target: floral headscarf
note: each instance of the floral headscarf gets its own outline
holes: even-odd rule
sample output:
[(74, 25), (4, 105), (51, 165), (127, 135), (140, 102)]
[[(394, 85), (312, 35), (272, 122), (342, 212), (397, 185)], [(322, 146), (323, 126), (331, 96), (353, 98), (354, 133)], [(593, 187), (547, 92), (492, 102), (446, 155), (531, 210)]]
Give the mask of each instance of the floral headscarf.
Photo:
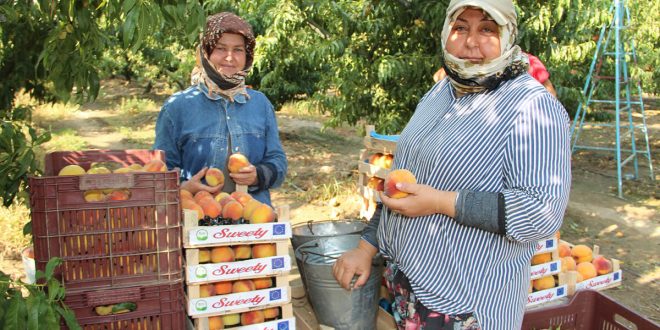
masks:
[[(232, 13), (226, 12), (222, 12), (208, 17), (205, 29), (200, 38), (200, 43), (196, 51), (196, 66), (193, 70), (191, 76), (191, 83), (194, 85), (205, 84), (210, 95), (219, 94), (233, 100), (234, 96), (238, 94), (248, 95), (245, 86), (245, 78), (253, 63), (255, 43), (255, 38), (250, 25), (240, 17)], [(215, 67), (209, 59), (217, 43), (224, 33), (230, 33), (242, 35), (245, 39), (246, 55), (246, 64), (244, 69), (230, 76), (225, 75), (215, 68)]]
[[(474, 93), (497, 88), (501, 82), (514, 78), (527, 71), (528, 61), (519, 46), (515, 44), (518, 31), (517, 26), (515, 9), (511, 0), (452, 0), (449, 5), (441, 36), (442, 40), (445, 70), (453, 87), (460, 93)], [(501, 48), (499, 57), (481, 64), (474, 64), (469, 61), (460, 59), (446, 52), (446, 44), (453, 25), (462, 12), (470, 7), (482, 9), (485, 14), (499, 25), (500, 41)]]

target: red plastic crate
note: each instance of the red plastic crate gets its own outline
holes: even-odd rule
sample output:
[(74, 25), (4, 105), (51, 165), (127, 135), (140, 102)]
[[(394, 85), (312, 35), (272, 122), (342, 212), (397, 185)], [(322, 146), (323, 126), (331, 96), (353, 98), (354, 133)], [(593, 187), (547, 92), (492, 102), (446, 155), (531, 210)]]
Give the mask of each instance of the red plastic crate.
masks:
[(610, 298), (597, 291), (591, 290), (580, 290), (568, 303), (560, 305), (531, 310), (525, 313), (522, 329), (527, 330), (537, 329), (588, 330), (596, 329), (603, 330), (619, 330), (636, 329), (641, 330), (660, 329), (660, 327), (652, 321), (619, 304)]
[[(88, 291), (75, 294), (67, 294), (65, 304), (72, 309), (79, 324), (84, 330), (99, 329), (136, 329), (186, 329), (185, 300), (182, 281), (177, 283), (152, 286), (131, 287), (119, 289)], [(100, 316), (94, 310), (96, 306), (115, 304), (124, 302), (134, 302), (137, 306), (135, 311), (119, 314)]]
[[(64, 263), (55, 270), (56, 277), (62, 281), (68, 292), (93, 288), (134, 286), (179, 281), (183, 279), (181, 236), (182, 226), (178, 179), (178, 172), (136, 172), (121, 174), (97, 174), (78, 176), (55, 176), (33, 177), (29, 179), (33, 239), (37, 269), (43, 270), (51, 257), (61, 257)], [(164, 153), (144, 150), (108, 151), (93, 150), (88, 152), (60, 152), (46, 155), (46, 173), (57, 173), (61, 167), (80, 161), (83, 167), (88, 167), (91, 162), (113, 160), (126, 165), (162, 157)], [(127, 189), (130, 193), (130, 199), (119, 201), (88, 202), (83, 198), (84, 191), (92, 189), (119, 189)]]

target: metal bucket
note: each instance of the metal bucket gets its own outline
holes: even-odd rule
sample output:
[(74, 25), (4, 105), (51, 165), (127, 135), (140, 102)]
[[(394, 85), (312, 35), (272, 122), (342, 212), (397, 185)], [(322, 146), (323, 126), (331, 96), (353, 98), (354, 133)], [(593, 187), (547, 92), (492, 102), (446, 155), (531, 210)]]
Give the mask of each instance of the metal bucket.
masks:
[(345, 252), (358, 246), (360, 235), (340, 235), (342, 236), (320, 238), (303, 244), (295, 250), (295, 256), (302, 261), (301, 273), (306, 292), (319, 323), (340, 330), (365, 329), (376, 329), (376, 321), (378, 310), (378, 301), (383, 268), (383, 259), (380, 254), (376, 255), (372, 261), (371, 272), (366, 284), (359, 289), (351, 290), (344, 290), (338, 283), (332, 273), (332, 267), (338, 257)]
[(302, 244), (317, 239), (327, 237), (332, 237), (341, 235), (360, 234), (367, 225), (367, 221), (357, 220), (334, 220), (314, 221), (310, 221), (292, 226), (292, 236), (291, 241), (294, 251)]

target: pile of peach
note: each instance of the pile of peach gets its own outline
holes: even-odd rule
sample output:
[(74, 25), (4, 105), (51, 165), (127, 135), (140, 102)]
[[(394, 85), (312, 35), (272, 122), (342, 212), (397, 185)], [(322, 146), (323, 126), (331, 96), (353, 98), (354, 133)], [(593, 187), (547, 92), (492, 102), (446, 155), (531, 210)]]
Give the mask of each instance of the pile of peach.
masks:
[(383, 168), (387, 169), (391, 168), (393, 160), (393, 155), (388, 153), (386, 154), (380, 153), (382, 152), (378, 152), (371, 155), (370, 156), (368, 160), (366, 160), (369, 164)]
[(215, 330), (242, 325), (242, 326), (260, 323), (276, 319), (279, 317), (280, 313), (279, 307), (273, 307), (260, 310), (246, 311), (248, 312), (230, 314), (218, 316), (209, 317), (209, 330)]
[(219, 295), (224, 295), (234, 293), (246, 292), (271, 288), (273, 285), (273, 279), (270, 277), (262, 277), (264, 278), (246, 279), (226, 281), (200, 285), (200, 298), (209, 297)]
[(275, 243), (263, 243), (259, 244), (245, 244), (229, 246), (221, 246), (210, 248), (200, 248), (198, 253), (199, 264), (210, 263), (219, 263), (239, 261), (257, 258), (265, 258), (275, 256), (277, 252)]
[(579, 245), (571, 246), (568, 242), (561, 241), (558, 246), (559, 257), (561, 258), (562, 266), (562, 272), (573, 271), (577, 271), (577, 283), (598, 276), (607, 274), (613, 272), (613, 265), (611, 261), (601, 255), (594, 256), (591, 248), (585, 245)]
[(221, 192), (215, 195), (203, 190), (198, 192), (194, 195), (187, 190), (181, 189), (180, 191), (182, 208), (196, 211), (198, 220), (200, 225), (213, 225), (230, 224), (253, 223), (251, 224), (272, 222), (276, 221), (276, 214), (273, 208), (267, 204), (262, 203), (255, 199), (247, 193), (237, 191), (230, 194), (225, 192)]
[[(89, 170), (86, 171), (82, 166), (74, 164), (68, 165), (64, 167), (59, 171), (58, 176), (77, 176), (89, 174), (103, 174), (120, 173), (143, 172), (163, 172), (167, 171), (166, 165), (162, 160), (155, 159), (143, 164), (135, 163), (125, 166), (117, 162), (111, 161), (92, 163)], [(84, 200), (88, 202), (121, 201), (130, 199), (130, 191), (126, 189), (95, 189), (84, 191), (83, 196)]]

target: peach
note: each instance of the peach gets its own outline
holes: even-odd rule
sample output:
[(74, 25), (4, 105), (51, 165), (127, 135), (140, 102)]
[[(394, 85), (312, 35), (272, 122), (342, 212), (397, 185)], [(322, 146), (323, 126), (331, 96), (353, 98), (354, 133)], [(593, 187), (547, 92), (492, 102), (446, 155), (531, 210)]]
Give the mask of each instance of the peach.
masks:
[(108, 169), (108, 168), (101, 166), (96, 166), (98, 167), (93, 167), (89, 169), (86, 173), (87, 174), (109, 174), (113, 172)]
[(380, 186), (384, 186), (383, 184), (384, 180), (380, 178), (376, 177), (370, 177), (367, 183), (367, 187), (372, 188), (370, 189), (378, 190), (379, 185)]
[(576, 268), (575, 258), (574, 260), (571, 256), (561, 257), (561, 266), (562, 264), (561, 272), (563, 272), (574, 271)]
[(143, 165), (142, 165), (138, 163), (133, 163), (128, 166), (128, 168), (133, 170), (134, 171), (139, 171), (143, 170)]
[(118, 190), (114, 190), (109, 193), (106, 198), (109, 200), (118, 201), (122, 201), (130, 199), (130, 191), (126, 189), (122, 189)]
[(613, 268), (612, 262), (604, 257), (599, 255), (599, 256), (595, 257), (591, 262), (595, 267), (597, 271), (598, 275), (603, 275), (612, 272)]
[(237, 245), (233, 246), (233, 248), (235, 256), (235, 260), (246, 260), (251, 258), (251, 246), (246, 244), (242, 245)]
[(533, 288), (537, 291), (545, 290), (551, 288), (555, 287), (555, 280), (554, 278), (551, 274), (550, 276), (546, 276), (535, 280), (533, 280)]
[(181, 199), (189, 199), (194, 200), (193, 194), (189, 191), (184, 189), (180, 189), (180, 195)]
[(227, 168), (230, 173), (235, 173), (239, 172), (241, 168), (245, 167), (250, 165), (249, 161), (246, 156), (240, 153), (233, 153), (230, 157), (229, 156)]
[(203, 284), (199, 286), (200, 292), (200, 298), (203, 298), (212, 296), (216, 295), (214, 286), (211, 284)]
[(84, 200), (88, 202), (99, 202), (104, 201), (106, 197), (103, 191), (94, 189), (95, 190), (88, 190), (83, 193)]
[(225, 198), (231, 196), (226, 192), (219, 192), (218, 194), (214, 196), (214, 199), (219, 202), (220, 202)]
[(121, 167), (114, 170), (113, 173), (119, 174), (124, 173), (130, 173), (135, 171), (129, 167)]
[(211, 261), (211, 251), (208, 249), (204, 248), (200, 248), (198, 252), (198, 261), (200, 264), (205, 263), (207, 263)]
[(576, 259), (576, 263), (579, 264), (583, 262), (591, 262), (591, 261), (593, 257), (593, 252), (591, 248), (585, 245), (576, 245), (572, 248), (571, 253), (572, 257)]
[(253, 279), (254, 284), (256, 289), (264, 289), (269, 288), (273, 286), (273, 281), (271, 277), (266, 277), (262, 278), (257, 278)]
[(222, 199), (218, 201), (221, 205), (222, 206), (224, 207), (227, 203), (232, 202), (238, 202), (235, 199), (230, 196), (223, 198)]
[(221, 316), (213, 316), (208, 318), (208, 324), (209, 330), (217, 330), (224, 329), (224, 324)]
[(213, 284), (214, 286), (215, 291), (216, 295), (222, 295), (232, 293), (233, 286), (233, 282), (231, 281), (223, 281), (221, 282), (217, 282)]
[(565, 242), (560, 242), (558, 245), (558, 249), (559, 257), (564, 257), (571, 256), (571, 249), (570, 244), (569, 244)]
[(251, 224), (265, 223), (274, 222), (276, 218), (276, 214), (274, 210), (269, 205), (265, 204), (261, 204), (254, 209), (249, 220)]
[(222, 208), (222, 217), (226, 219), (230, 219), (233, 221), (237, 221), (242, 218), (243, 212), (243, 208), (241, 204), (235, 201), (229, 201), (229, 202), (225, 204)]
[(266, 243), (262, 244), (254, 244), (252, 247), (252, 257), (255, 258), (264, 258), (274, 256), (276, 255), (276, 245), (273, 243)]
[(86, 174), (86, 172), (81, 166), (73, 164), (64, 166), (60, 171), (59, 170), (58, 176), (74, 175), (81, 175)]
[(213, 197), (210, 192), (203, 190), (201, 190), (194, 194), (194, 199), (198, 204), (202, 199), (206, 199), (209, 198), (213, 199)]
[(144, 164), (143, 169), (144, 171), (149, 172), (163, 172), (167, 171), (167, 167), (165, 163), (161, 160), (157, 159), (154, 159)]
[(237, 191), (234, 192), (230, 194), (230, 196), (240, 203), (243, 206), (245, 206), (249, 201), (253, 199), (251, 195), (245, 192)]
[(277, 318), (280, 314), (280, 311), (278, 307), (271, 307), (273, 308), (269, 308), (263, 309), (264, 316), (265, 320), (269, 320)]
[(224, 182), (225, 178), (223, 173), (220, 169), (212, 167), (213, 168), (210, 168), (206, 171), (205, 178), (207, 185), (214, 187), (218, 186), (225, 183)]
[(240, 316), (241, 320), (241, 325), (248, 325), (262, 323), (265, 321), (264, 314), (265, 313), (261, 310), (256, 310), (252, 311), (242, 312)]
[(244, 280), (239, 280), (233, 281), (232, 286), (232, 293), (245, 292), (252, 291), (256, 290), (254, 282), (250, 279), (242, 279)]
[(552, 253), (548, 252), (549, 253), (544, 253), (538, 254), (533, 256), (531, 260), (531, 265), (537, 265), (549, 262), (552, 260)]
[(383, 153), (378, 152), (371, 155), (370, 156), (367, 163), (378, 166), (380, 164), (381, 160), (382, 157), (384, 156)]
[(382, 166), (380, 166), (386, 169), (390, 169), (392, 165), (394, 156), (391, 154), (386, 154), (381, 158)]
[(211, 261), (214, 263), (229, 262), (233, 262), (235, 259), (235, 257), (233, 249), (229, 246), (219, 246), (221, 247), (216, 247), (212, 248), (211, 253)]
[(192, 210), (197, 212), (197, 219), (203, 219), (204, 217), (204, 211), (200, 205), (198, 205), (195, 201), (186, 199), (183, 199), (181, 202), (182, 208)]
[(207, 216), (210, 218), (216, 218), (220, 216), (222, 212), (222, 206), (212, 198), (205, 198), (207, 199), (202, 199), (199, 203), (199, 204), (202, 208), (204, 212), (205, 216)]
[(582, 275), (583, 279), (583, 280), (587, 280), (591, 278), (595, 277), (598, 275), (596, 267), (590, 262), (580, 262), (582, 263), (578, 263), (576, 267), (576, 271)]
[(243, 218), (246, 219), (250, 219), (255, 209), (262, 204), (262, 203), (255, 199), (251, 199), (244, 207), (243, 210)]
[(225, 326), (231, 326), (238, 325), (240, 322), (240, 314), (236, 313), (234, 314), (232, 314), (222, 315), (222, 319)]
[(405, 197), (409, 194), (401, 191), (396, 188), (396, 183), (416, 183), (416, 179), (414, 175), (409, 171), (405, 169), (397, 169), (388, 173), (385, 180), (384, 187), (384, 192), (388, 197), (395, 198), (401, 198)]

